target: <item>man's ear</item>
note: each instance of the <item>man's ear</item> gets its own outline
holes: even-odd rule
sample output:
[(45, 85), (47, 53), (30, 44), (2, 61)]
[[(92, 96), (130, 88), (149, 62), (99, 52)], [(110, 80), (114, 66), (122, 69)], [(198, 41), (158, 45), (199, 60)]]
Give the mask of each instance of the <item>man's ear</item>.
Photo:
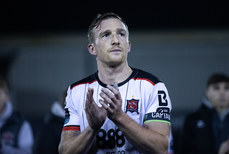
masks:
[(94, 44), (88, 44), (88, 50), (90, 54), (95, 55), (96, 55), (96, 50), (95, 52)]
[(129, 52), (131, 51), (131, 42), (129, 41), (128, 53)]

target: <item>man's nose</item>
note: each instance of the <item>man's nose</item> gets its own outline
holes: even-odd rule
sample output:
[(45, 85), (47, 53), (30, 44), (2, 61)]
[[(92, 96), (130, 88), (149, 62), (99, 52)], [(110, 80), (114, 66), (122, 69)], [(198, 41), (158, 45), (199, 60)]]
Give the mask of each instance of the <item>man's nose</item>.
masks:
[(112, 35), (112, 45), (119, 45), (119, 40), (117, 36), (116, 35)]

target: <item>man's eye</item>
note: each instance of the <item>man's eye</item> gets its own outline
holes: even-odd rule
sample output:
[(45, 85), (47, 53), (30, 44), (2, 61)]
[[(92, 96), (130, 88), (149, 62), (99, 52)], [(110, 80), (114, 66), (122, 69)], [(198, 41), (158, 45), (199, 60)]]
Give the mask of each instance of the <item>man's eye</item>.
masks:
[(109, 33), (107, 33), (102, 36), (103, 37), (108, 37), (109, 35)]
[(120, 36), (125, 36), (125, 33), (119, 33)]

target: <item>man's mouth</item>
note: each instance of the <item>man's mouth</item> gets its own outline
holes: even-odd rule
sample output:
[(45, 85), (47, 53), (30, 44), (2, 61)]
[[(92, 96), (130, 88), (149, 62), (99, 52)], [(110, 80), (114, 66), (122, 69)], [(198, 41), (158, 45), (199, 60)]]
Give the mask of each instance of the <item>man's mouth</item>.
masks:
[(113, 49), (109, 52), (121, 52), (121, 49)]

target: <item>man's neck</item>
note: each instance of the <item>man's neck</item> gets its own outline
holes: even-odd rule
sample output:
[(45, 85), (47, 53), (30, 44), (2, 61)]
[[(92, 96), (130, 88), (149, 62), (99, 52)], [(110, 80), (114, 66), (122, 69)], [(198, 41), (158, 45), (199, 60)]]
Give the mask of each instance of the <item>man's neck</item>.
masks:
[(126, 64), (127, 65), (122, 65), (114, 67), (98, 67), (98, 74), (99, 78), (102, 82), (106, 84), (111, 84), (109, 85), (116, 83), (114, 82), (119, 83), (125, 81), (131, 74), (132, 73), (132, 69)]

